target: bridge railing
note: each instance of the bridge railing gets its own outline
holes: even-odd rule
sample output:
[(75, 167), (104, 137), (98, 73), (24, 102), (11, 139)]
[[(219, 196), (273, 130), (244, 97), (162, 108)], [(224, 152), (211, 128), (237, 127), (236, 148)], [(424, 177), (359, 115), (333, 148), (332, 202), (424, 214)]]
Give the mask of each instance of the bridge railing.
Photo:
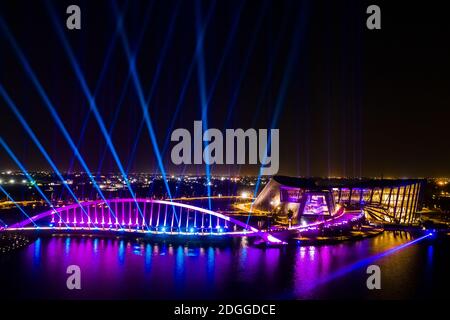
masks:
[(184, 203), (164, 200), (146, 199), (112, 199), (105, 201), (101, 200), (85, 202), (80, 205), (76, 204), (53, 209), (11, 226), (10, 228), (22, 228), (34, 222), (40, 222), (54, 228), (93, 228), (123, 230), (130, 230), (146, 232), (171, 233), (175, 232), (192, 234), (201, 233), (253, 233), (259, 230), (231, 217), (210, 210)]

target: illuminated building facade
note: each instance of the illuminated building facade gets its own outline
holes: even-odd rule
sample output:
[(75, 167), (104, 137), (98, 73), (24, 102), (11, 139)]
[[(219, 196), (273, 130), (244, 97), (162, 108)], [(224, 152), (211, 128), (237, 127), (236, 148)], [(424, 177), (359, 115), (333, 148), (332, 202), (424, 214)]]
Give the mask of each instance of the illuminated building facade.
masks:
[(322, 217), (331, 216), (336, 213), (338, 208), (343, 207), (347, 210), (363, 210), (367, 219), (391, 223), (412, 224), (416, 223), (419, 218), (417, 213), (421, 208), (422, 191), (426, 180), (414, 179), (311, 179), (280, 176), (274, 176), (261, 192), (255, 201), (254, 207), (260, 210), (269, 211), (293, 212), (293, 220), (298, 223), (303, 219), (309, 217)]

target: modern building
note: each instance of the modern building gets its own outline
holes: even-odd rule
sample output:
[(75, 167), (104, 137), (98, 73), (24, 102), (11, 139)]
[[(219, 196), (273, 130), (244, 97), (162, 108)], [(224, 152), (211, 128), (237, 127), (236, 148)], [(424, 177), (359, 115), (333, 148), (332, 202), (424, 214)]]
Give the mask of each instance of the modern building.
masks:
[(421, 209), (422, 191), (424, 187), (425, 180), (417, 179), (337, 179), (303, 178), (280, 176), (274, 176), (264, 188), (255, 200), (254, 208), (268, 212), (278, 210), (284, 212), (293, 211), (293, 223), (300, 223), (302, 219), (317, 218), (331, 216), (337, 212), (337, 208), (343, 207), (347, 210), (363, 210), (367, 219), (391, 223), (410, 224), (416, 223), (419, 218), (417, 212)]

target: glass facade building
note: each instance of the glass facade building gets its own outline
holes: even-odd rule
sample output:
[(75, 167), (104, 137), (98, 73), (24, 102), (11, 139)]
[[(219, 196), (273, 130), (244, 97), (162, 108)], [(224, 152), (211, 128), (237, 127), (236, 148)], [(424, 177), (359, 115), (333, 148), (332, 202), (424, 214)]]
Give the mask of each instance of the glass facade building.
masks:
[(425, 180), (417, 179), (327, 179), (299, 178), (280, 176), (274, 176), (261, 192), (255, 201), (254, 207), (260, 210), (272, 211), (275, 206), (278, 210), (285, 211), (292, 210), (295, 218), (310, 215), (332, 215), (336, 207), (343, 207), (347, 210), (363, 210), (368, 220), (391, 223), (406, 224), (413, 224), (418, 222), (419, 217), (417, 213), (421, 208), (422, 192)]

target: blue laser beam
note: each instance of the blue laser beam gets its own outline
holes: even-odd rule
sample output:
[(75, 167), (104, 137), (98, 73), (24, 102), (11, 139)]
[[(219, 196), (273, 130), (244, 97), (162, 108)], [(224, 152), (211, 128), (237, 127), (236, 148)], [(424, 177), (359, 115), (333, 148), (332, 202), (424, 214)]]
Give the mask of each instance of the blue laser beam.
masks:
[[(306, 23), (306, 14), (307, 8), (301, 8), (299, 13), (298, 22), (295, 29), (294, 34), (291, 41), (290, 50), (287, 63), (284, 71), (279, 93), (278, 94), (275, 106), (275, 111), (271, 122), (270, 129), (274, 129), (277, 123), (282, 109), (283, 109), (288, 86), (290, 81), (291, 76), (295, 61), (298, 56), (300, 43), (299, 38), (300, 40), (303, 35)], [(255, 185), (254, 196), (255, 198), (258, 191), (261, 182), (261, 178), (263, 169), (262, 164), (261, 166), (258, 175), (257, 181)], [(264, 155), (264, 159), (261, 163), (266, 163), (266, 160), (268, 152), (271, 147), (271, 141), (270, 138), (267, 144)], [(247, 225), (249, 222), (252, 211), (253, 203), (252, 203), (247, 220)]]
[(167, 53), (167, 51), (170, 45), (172, 40), (177, 18), (179, 13), (180, 5), (180, 1), (178, 1), (173, 12), (165, 38), (158, 60), (155, 72), (153, 78), (151, 86), (146, 101), (146, 105), (148, 106), (150, 102), (153, 97), (156, 86), (158, 82)]
[[(237, 12), (234, 17), (232, 26), (226, 43), (218, 66), (216, 69), (217, 71), (215, 76), (211, 84), (207, 101), (208, 106), (209, 105), (214, 93), (224, 65), (229, 52), (232, 46), (239, 25), (242, 12), (245, 5), (247, 1), (241, 1), (241, 5), (239, 7)], [(267, 1), (265, 1), (265, 5), (263, 7), (267, 7)], [(203, 39), (203, 34), (202, 37)]]
[[(227, 110), (228, 110), (226, 119), (225, 123), (225, 127), (227, 127), (231, 119), (232, 114), (238, 98), (242, 83), (246, 74), (249, 63), (250, 57), (253, 51), (256, 44), (257, 36), (260, 31), (264, 16), (265, 16), (268, 5), (268, 1), (264, 1), (264, 3), (259, 13), (257, 21), (254, 29), (252, 33), (253, 36), (248, 47), (247, 51), (237, 84), (234, 91), (229, 103), (228, 102)], [(210, 96), (208, 100), (208, 104), (209, 104), (215, 85), (215, 80), (211, 89)], [(253, 122), (251, 127), (254, 127), (255, 118), (253, 118)], [(259, 113), (260, 105), (255, 109)], [(238, 172), (240, 173), (242, 165), (239, 166)], [(283, 23), (283, 25), (286, 25), (286, 18)], [(265, 96), (265, 91), (263, 91), (263, 96)], [(236, 192), (236, 185), (235, 190)], [(221, 68), (221, 66), (218, 67)]]
[[(109, 130), (109, 136), (112, 135), (119, 112), (123, 104), (130, 80), (131, 80), (131, 73), (132, 72), (128, 71), (124, 87), (123, 87), (115, 113), (114, 117)], [(134, 57), (137, 56), (142, 43), (144, 37), (145, 31), (149, 22), (151, 13), (153, 8), (154, 2), (152, 1), (146, 10), (145, 15), (144, 22), (140, 32), (135, 46)], [(134, 159), (134, 155), (137, 147), (140, 135), (144, 125), (144, 120), (142, 119), (139, 126), (133, 145), (125, 172), (128, 174), (130, 166)], [(106, 156), (107, 146), (105, 146), (98, 168), (97, 172), (100, 172), (105, 158)], [(123, 10), (119, 15), (119, 23), (117, 24), (116, 33), (117, 37), (119, 37), (120, 25), (122, 24)]]
[[(209, 106), (214, 95), (215, 90), (227, 57), (230, 50), (236, 34), (240, 20), (242, 12), (246, 2), (242, 1), (240, 6), (237, 12), (234, 17), (232, 26), (225, 46), (218, 66), (216, 69), (217, 71), (211, 84), (209, 92), (207, 99), (207, 105)], [(263, 7), (267, 6), (267, 1), (266, 1)], [(227, 127), (225, 124), (225, 128)], [(184, 171), (185, 167), (183, 170)]]
[[(123, 47), (128, 60), (130, 72), (131, 72), (132, 76), (133, 83), (138, 97), (139, 103), (143, 113), (143, 118), (145, 122), (146, 126), (152, 145), (154, 153), (156, 157), (157, 163), (162, 176), (163, 182), (166, 189), (170, 201), (172, 201), (172, 196), (168, 182), (166, 172), (163, 163), (155, 133), (153, 125), (149, 114), (148, 109), (139, 77), (136, 67), (136, 58), (132, 54), (129, 46), (129, 42), (124, 29), (122, 25), (121, 28), (120, 33)], [(175, 208), (172, 207), (175, 218), (178, 223), (178, 216), (176, 212)], [(117, 15), (117, 7), (113, 5), (114, 9)], [(177, 10), (180, 3), (179, 1), (177, 4)]]
[(235, 89), (229, 103), (227, 107), (227, 117), (225, 123), (226, 128), (231, 119), (232, 114), (238, 98), (243, 81), (247, 72), (251, 55), (253, 53), (257, 38), (268, 6), (268, 1), (264, 1), (264, 3), (261, 7), (258, 17), (257, 24), (256, 22), (255, 28), (252, 33), (253, 36), (248, 47), (244, 61), (242, 65), (240, 75), (236, 84)]
[[(149, 106), (154, 94), (162, 69), (166, 55), (168, 49), (170, 44), (173, 37), (173, 33), (175, 26), (176, 19), (178, 15), (180, 2), (178, 2), (176, 7), (173, 12), (169, 26), (162, 49), (159, 56), (158, 60), (157, 65), (146, 101), (146, 105)], [(131, 150), (127, 167), (127, 171), (128, 173), (134, 160), (135, 155), (142, 130), (145, 124), (145, 120), (143, 118), (141, 121)], [(137, 56), (135, 52), (134, 57)]]
[[(187, 89), (193, 73), (197, 64), (197, 53), (201, 46), (208, 26), (214, 13), (216, 3), (215, 1), (210, 5), (200, 32), (197, 35), (197, 39), (200, 39), (202, 41), (197, 41), (191, 60), (190, 64), (183, 82), (176, 106), (175, 111), (173, 114), (169, 128), (167, 132), (169, 133), (165, 138), (164, 144), (162, 152), (163, 156), (166, 153), (169, 146), (170, 134), (173, 130), (177, 118), (183, 104)], [(182, 175), (184, 175), (186, 171), (187, 165), (184, 165), (182, 171)], [(207, 100), (208, 104), (211, 99), (212, 95), (212, 90)], [(220, 66), (217, 72), (215, 82), (218, 77), (220, 73)], [(237, 27), (237, 19), (235, 19), (234, 27)], [(223, 58), (227, 55), (225, 51), (222, 57)], [(230, 35), (229, 40), (233, 37)], [(228, 48), (229, 43), (228, 42), (227, 47)]]
[[(110, 127), (108, 131), (108, 135), (111, 136), (113, 132), (122, 106), (125, 98), (129, 83), (130, 78), (128, 76), (127, 79), (122, 90), (120, 97), (119, 96), (119, 101), (115, 109), (114, 115)], [(101, 172), (108, 148), (106, 144), (103, 149), (102, 155), (99, 162), (96, 173)], [(128, 169), (126, 172), (128, 173)]]
[[(105, 56), (100, 74), (97, 81), (96, 87), (94, 90), (93, 96), (96, 97), (100, 89), (111, 61), (112, 55), (117, 41), (118, 33), (118, 29), (117, 27), (111, 39)], [(80, 134), (76, 146), (79, 151), (81, 144), (84, 139), (84, 137), (90, 117), (91, 113), (90, 108), (89, 108), (85, 117), (83, 123)], [(69, 165), (69, 172), (72, 171), (76, 157), (73, 156)], [(124, 5), (124, 9), (122, 9), (123, 13), (128, 7), (128, 0)], [(123, 20), (123, 15), (120, 15), (119, 22)], [(128, 86), (125, 83), (123, 91)], [(128, 81), (125, 82), (128, 83)]]
[[(208, 128), (208, 114), (207, 91), (205, 69), (205, 63), (203, 46), (204, 38), (202, 34), (201, 35), (202, 30), (201, 26), (202, 24), (202, 20), (201, 5), (200, 0), (197, 0), (195, 4), (196, 21), (197, 43), (196, 59), (197, 65), (197, 74), (199, 86), (198, 85), (199, 90), (201, 107), (201, 116), (203, 128), (205, 132)], [(205, 164), (206, 178), (206, 183), (208, 199), (208, 208), (211, 210), (212, 205), (211, 200), (211, 182), (210, 165), (207, 161)], [(207, 141), (203, 141), (203, 147), (206, 148), (208, 144)]]
[(25, 211), (21, 206), (16, 203), (16, 202), (8, 192), (0, 185), (0, 189), (10, 201), (12, 201), (14, 205), (18, 208), (25, 217), (32, 222), (34, 226), (38, 228), (38, 226)]
[[(96, 119), (102, 133), (117, 165), (120, 171), (127, 188), (131, 195), (142, 218), (144, 217), (141, 209), (136, 199), (136, 195), (132, 189), (129, 179), (125, 171), (112, 141), (107, 130), (94, 98), (87, 84), (83, 74), (75, 56), (62, 30), (61, 25), (51, 4), (47, 0), (47, 7), (50, 13), (51, 19), (55, 27), (58, 36), (70, 61), (72, 67), (80, 84), (81, 88), (87, 99), (90, 107)], [(145, 222), (146, 229), (149, 230), (148, 226)]]
[[(9, 107), (13, 112), (27, 132), (32, 139), (35, 144), (38, 148), (59, 178), (63, 183), (64, 187), (68, 190), (69, 193), (77, 203), (85, 214), (87, 214), (78, 199), (70, 188), (66, 183), (60, 172), (30, 127), (19, 111), (17, 107), (5, 90), (3, 86), (0, 83), (0, 93), (3, 97), (7, 103)], [(6, 36), (16, 52), (20, 52), (17, 44), (14, 38), (6, 24), (0, 15), (0, 27)], [(14, 159), (18, 165), (19, 164), (18, 160), (14, 155)], [(53, 207), (50, 201), (47, 199), (48, 204)], [(24, 174), (28, 174), (26, 170), (23, 170)], [(42, 193), (40, 194), (45, 197), (46, 196)], [(12, 156), (13, 155), (12, 151), (8, 148), (11, 152)], [(6, 143), (5, 145), (7, 147)]]
[(279, 50), (281, 43), (282, 37), (285, 33), (287, 28), (287, 23), (288, 19), (283, 19), (283, 23), (280, 29), (280, 35), (277, 40), (272, 52), (271, 56), (272, 58), (267, 66), (267, 70), (265, 78), (263, 84), (261, 88), (261, 93), (258, 97), (256, 105), (256, 111), (255, 116), (252, 121), (252, 128), (255, 124), (258, 116), (259, 116), (263, 101), (267, 94), (270, 83), (271, 82), (274, 69), (274, 61), (273, 56), (275, 56)]
[(349, 273), (358, 269), (366, 267), (371, 264), (375, 261), (390, 255), (403, 249), (404, 249), (425, 239), (433, 235), (429, 233), (425, 235), (406, 243), (400, 245), (381, 253), (358, 261), (354, 263), (340, 269), (334, 272), (327, 276), (322, 278), (313, 285), (316, 287), (325, 284), (337, 278), (344, 276)]
[[(140, 123), (135, 137), (133, 140), (133, 146), (128, 158), (128, 162), (126, 166), (126, 173), (129, 174), (131, 166), (134, 161), (135, 155), (142, 131), (145, 124), (144, 118)], [(135, 50), (132, 57), (137, 57), (139, 49), (142, 43), (143, 37), (149, 21), (151, 12), (153, 8), (154, 2), (152, 1), (146, 10), (144, 17), (144, 22), (140, 33), (138, 37), (137, 43), (135, 46)], [(126, 90), (124, 88), (119, 99), (118, 109), (122, 106), (122, 102), (125, 97)], [(126, 85), (127, 89), (132, 75), (130, 69), (127, 74)], [(115, 125), (116, 117), (114, 117), (112, 124), (109, 131), (109, 135), (111, 136)], [(100, 170), (105, 157), (105, 150), (99, 163), (98, 173)], [(120, 27), (119, 23), (117, 30), (117, 35), (119, 35)], [(118, 115), (118, 112), (115, 113)]]
[[(54, 210), (54, 206), (38, 185), (34, 179), (33, 179), (24, 166), (10, 148), (4, 140), (0, 137), (0, 143), (2, 146), (17, 165), (28, 180), (30, 183), (38, 192), (51, 209)], [(58, 212), (55, 209), (55, 213), (61, 218)], [(67, 223), (63, 223), (68, 227)], [(2, 88), (0, 84), (0, 89)]]
[(18, 109), (5, 90), (3, 86), (0, 83), (0, 93), (13, 113), (14, 113), (26, 131), (47, 161), (50, 165), (57, 176), (62, 181), (63, 185), (75, 201), (80, 207), (87, 217), (87, 214), (80, 202), (74, 193), (69, 186), (65, 182), (65, 180), (61, 173), (41, 143), (19, 111)]
[[(137, 93), (141, 108), (143, 112), (144, 117), (143, 119), (147, 126), (151, 140), (154, 151), (157, 158), (158, 163), (160, 170), (164, 177), (164, 180), (166, 175), (159, 152), (159, 149), (157, 144), (156, 137), (150, 117), (148, 111), (148, 107), (146, 103), (143, 92), (137, 72), (136, 67), (136, 57), (132, 54), (130, 49), (128, 40), (122, 25), (120, 31), (123, 46), (128, 59), (130, 71), (132, 76), (132, 80)], [(114, 6), (117, 15), (118, 9)], [(167, 185), (168, 191), (170, 195), (170, 190)]]
[[(131, 80), (131, 73), (130, 70), (127, 74), (124, 86), (123, 86), (115, 112), (114, 117), (111, 124), (108, 132), (110, 137), (112, 136), (119, 113), (124, 101), (130, 80)], [(135, 48), (134, 56), (137, 56), (140, 47), (145, 33), (146, 28), (150, 19), (150, 15), (153, 8), (154, 2), (152, 1), (146, 10), (145, 15), (144, 22), (140, 32), (136, 43)], [(134, 140), (133, 146), (131, 154), (134, 155), (142, 129), (144, 122), (142, 119), (137, 135)], [(106, 145), (102, 153), (98, 167), (97, 172), (100, 172), (104, 162), (108, 148)], [(122, 10), (118, 17), (119, 24), (118, 22), (116, 29), (115, 36), (119, 37), (120, 25), (124, 24), (123, 23), (123, 17), (124, 15)], [(129, 169), (132, 159), (128, 161), (125, 173), (129, 174)]]
[(130, 170), (135, 158), (136, 152), (142, 132), (143, 129), (145, 124), (145, 121), (142, 119), (139, 125), (139, 127), (135, 136), (131, 151), (130, 152), (128, 159), (128, 163), (126, 169), (127, 174)]
[[(260, 90), (257, 101), (254, 115), (253, 115), (251, 127), (254, 128), (261, 112), (263, 103), (266, 96), (269, 90), (269, 86), (271, 82), (274, 69), (274, 61), (276, 57), (280, 47), (283, 36), (286, 32), (288, 24), (287, 14), (292, 10), (291, 6), (286, 6), (284, 15), (282, 20), (283, 22), (280, 28), (277, 39), (274, 46), (273, 46), (270, 55), (269, 53), (270, 59), (267, 68), (263, 83)], [(239, 165), (238, 174), (239, 175), (241, 171), (242, 165)], [(237, 185), (234, 186), (234, 192), (236, 192)], [(257, 189), (254, 194), (254, 197), (256, 197)]]
[[(189, 82), (195, 69), (196, 63), (196, 54), (198, 49), (199, 43), (197, 42), (196, 46), (193, 53), (190, 64), (183, 82), (176, 106), (175, 111), (173, 115), (167, 132), (169, 133), (166, 137), (164, 143), (162, 151), (163, 156), (165, 154), (169, 146), (169, 142), (171, 134), (174, 128), (176, 120), (183, 104), (187, 90)], [(200, 37), (203, 38), (207, 27), (208, 26), (215, 8), (215, 2), (209, 7), (207, 15), (200, 34)]]
[[(68, 143), (72, 151), (79, 162), (88, 176), (94, 187), (102, 199), (107, 203), (106, 199), (104, 195), (91, 173), (91, 172), (82, 156), (58, 114), (53, 104), (48, 96), (45, 91), (28, 61), (24, 54), (11, 34), (8, 37), (27, 74), (32, 81), (44, 103), (48, 111), (49, 111), (61, 132)], [(116, 217), (110, 206), (107, 206), (111, 214), (112, 214), (115, 219)]]
[[(52, 104), (47, 104), (50, 100), (46, 100), (46, 105), (52, 116), (71, 148), (79, 162), (88, 176), (94, 187), (102, 199), (107, 203), (106, 197), (104, 195), (90, 171), (86, 163), (72, 139), (55, 109)], [(116, 218), (115, 214), (108, 204), (107, 207), (114, 218)]]
[[(123, 47), (127, 57), (132, 77), (133, 82), (143, 114), (144, 119), (151, 141), (152, 145), (157, 161), (158, 166), (161, 173), (163, 177), (164, 184), (167, 190), (168, 194), (170, 200), (172, 200), (172, 196), (167, 180), (166, 174), (159, 149), (157, 140), (153, 125), (148, 111), (148, 107), (143, 92), (141, 84), (136, 67), (136, 59), (132, 54), (130, 49), (128, 40), (124, 29), (121, 25), (120, 32)], [(117, 15), (117, 7), (113, 6), (115, 10)], [(176, 216), (177, 220), (179, 218)]]
[[(50, 99), (39, 81), (37, 77), (23, 53), (15, 42), (14, 48), (18, 50), (17, 53), (19, 55), (21, 62), (36, 88), (39, 94), (44, 101), (47, 108), (52, 116), (70, 147), (75, 156), (78, 160), (91, 181), (93, 186), (97, 191), (101, 198), (107, 203), (106, 199), (104, 195), (91, 173), (86, 163), (80, 153), (77, 147), (73, 141), (69, 133), (63, 123)], [(116, 217), (110, 206), (107, 206), (115, 219)]]
[[(179, 12), (180, 2), (177, 2), (177, 6), (173, 12), (165, 38), (162, 49), (159, 55), (157, 64), (156, 69), (154, 73), (153, 78), (146, 101), (146, 105), (148, 106), (153, 98), (157, 83), (158, 83), (164, 62), (167, 55), (167, 51), (172, 40), (176, 22)], [(134, 160), (136, 151), (141, 133), (145, 124), (145, 119), (142, 119), (140, 123), (139, 128), (135, 137), (132, 149), (130, 153), (129, 159), (127, 167), (127, 171), (128, 173)], [(136, 57), (136, 52), (133, 56)], [(165, 153), (161, 153), (162, 155)], [(160, 157), (163, 158), (163, 156)]]

